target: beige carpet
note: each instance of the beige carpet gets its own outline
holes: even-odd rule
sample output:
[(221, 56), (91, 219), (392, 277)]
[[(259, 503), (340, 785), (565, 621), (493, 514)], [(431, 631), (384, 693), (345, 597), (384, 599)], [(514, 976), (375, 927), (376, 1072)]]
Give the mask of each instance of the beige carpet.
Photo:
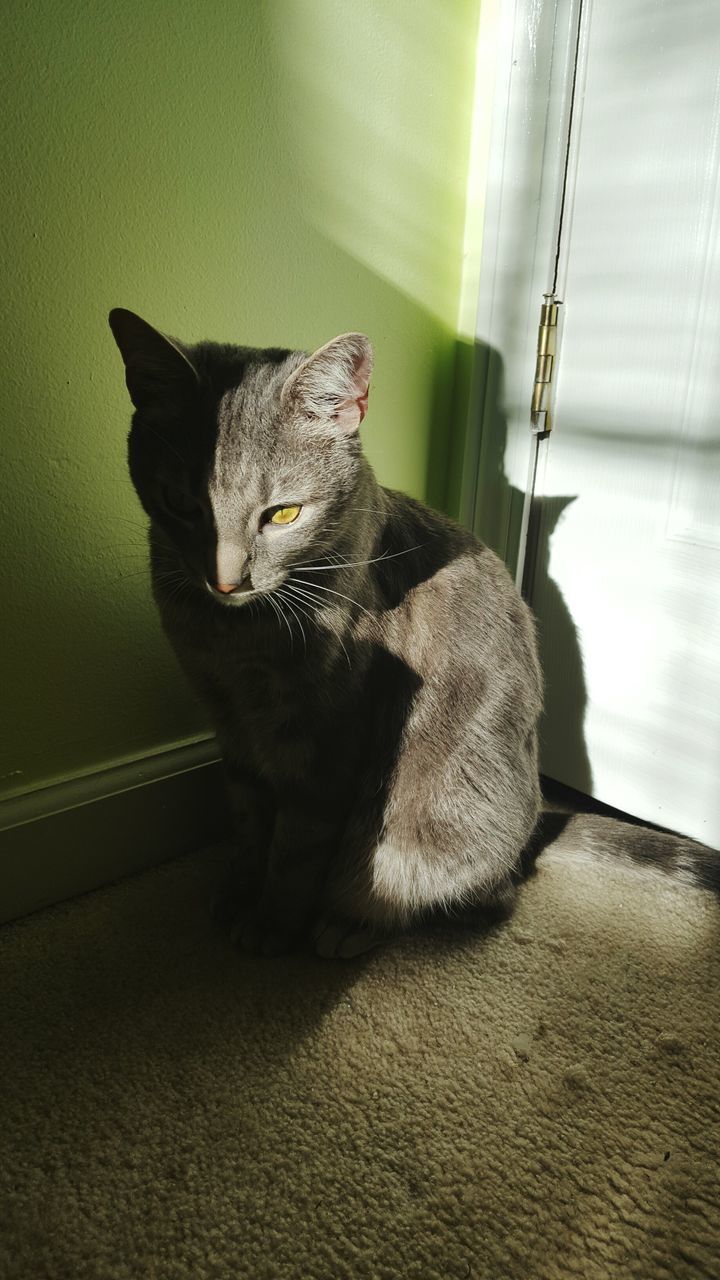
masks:
[(261, 961), (235, 954), (207, 920), (207, 904), (222, 852), (214, 849), (10, 926), (0, 935), (1, 991), (0, 1273), (4, 1280), (343, 1280), (468, 1280), (720, 1277), (719, 906), (711, 895), (631, 872), (557, 862), (547, 853), (510, 923), (487, 935), (445, 930), (343, 965), (303, 956)]

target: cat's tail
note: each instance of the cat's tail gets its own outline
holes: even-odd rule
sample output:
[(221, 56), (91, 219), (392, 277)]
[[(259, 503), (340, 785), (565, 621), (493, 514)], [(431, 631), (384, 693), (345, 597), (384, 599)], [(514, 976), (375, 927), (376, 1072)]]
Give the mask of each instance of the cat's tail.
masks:
[(521, 877), (532, 874), (536, 860), (542, 854), (544, 860), (571, 862), (583, 861), (602, 862), (616, 865), (623, 862), (645, 872), (665, 875), (675, 881), (710, 890), (720, 895), (720, 853), (698, 842), (669, 832), (594, 813), (570, 813), (545, 808), (522, 858)]

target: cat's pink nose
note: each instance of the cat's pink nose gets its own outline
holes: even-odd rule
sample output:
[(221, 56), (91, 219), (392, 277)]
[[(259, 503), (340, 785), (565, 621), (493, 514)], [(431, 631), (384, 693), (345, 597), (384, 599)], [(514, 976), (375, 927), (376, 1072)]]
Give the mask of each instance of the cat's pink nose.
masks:
[(228, 584), (226, 583), (215, 583), (216, 590), (217, 590), (227, 595), (237, 589), (238, 583), (232, 583)]

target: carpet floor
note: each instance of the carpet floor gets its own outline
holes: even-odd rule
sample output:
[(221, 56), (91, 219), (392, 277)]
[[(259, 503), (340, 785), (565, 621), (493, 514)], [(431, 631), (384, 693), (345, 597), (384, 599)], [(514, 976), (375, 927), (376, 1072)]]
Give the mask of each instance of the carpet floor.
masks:
[(720, 1277), (720, 906), (709, 893), (672, 885), (660, 876), (563, 858), (562, 838), (544, 854), (511, 922), (487, 932), (447, 925), (351, 962), (327, 962), (305, 955), (259, 960), (236, 953), (208, 919), (208, 903), (226, 851), (214, 848), (8, 926), (0, 935), (0, 1215), (0, 1274), (4, 1280), (549, 1280), (559, 1277), (684, 1280)]

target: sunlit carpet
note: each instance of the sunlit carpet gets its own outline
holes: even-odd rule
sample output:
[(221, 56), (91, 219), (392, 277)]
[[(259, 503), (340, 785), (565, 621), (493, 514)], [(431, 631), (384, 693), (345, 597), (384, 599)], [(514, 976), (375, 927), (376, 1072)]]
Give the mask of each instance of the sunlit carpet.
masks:
[(208, 919), (208, 901), (225, 851), (213, 849), (9, 926), (0, 935), (1, 992), (0, 1275), (6, 1280), (343, 1280), (474, 1280), (720, 1277), (720, 908), (713, 896), (628, 870), (568, 863), (548, 850), (510, 923), (486, 934), (446, 928), (350, 963), (320, 961), (308, 955), (261, 961), (236, 954)]

